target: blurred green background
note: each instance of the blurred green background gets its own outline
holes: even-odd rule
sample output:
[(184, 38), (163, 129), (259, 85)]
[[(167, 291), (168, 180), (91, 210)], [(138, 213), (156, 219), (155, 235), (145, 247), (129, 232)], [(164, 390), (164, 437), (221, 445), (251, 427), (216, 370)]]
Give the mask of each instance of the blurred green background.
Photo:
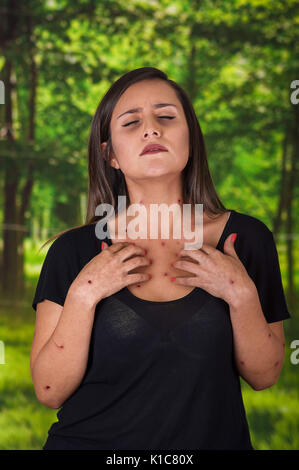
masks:
[(299, 355), (291, 342), (299, 339), (298, 302), (299, 296), (298, 197), (299, 102), (299, 96), (290, 84), (299, 77), (299, 2), (289, 0), (205, 0), (201, 1), (183, 0), (101, 0), (29, 0), (25, 2), (0, 0), (0, 78), (5, 86), (5, 104), (0, 104), (0, 273), (1, 279), (0, 316), (0, 449), (41, 449), (50, 426), (56, 419), (56, 411), (41, 405), (36, 399), (30, 374), (29, 359), (36, 315), (31, 305), (41, 267), (50, 244), (38, 254), (38, 249), (51, 235), (85, 222), (88, 189), (87, 144), (91, 120), (98, 103), (111, 84), (127, 71), (144, 66), (157, 67), (182, 86), (190, 96), (205, 137), (212, 176), (218, 193), (225, 206), (259, 218), (272, 230), (277, 244), (284, 288), (292, 319), (285, 322), (286, 348), (285, 363), (278, 383), (269, 389), (255, 392), (242, 380), (243, 396), (254, 447), (258, 449), (299, 449), (299, 363)]

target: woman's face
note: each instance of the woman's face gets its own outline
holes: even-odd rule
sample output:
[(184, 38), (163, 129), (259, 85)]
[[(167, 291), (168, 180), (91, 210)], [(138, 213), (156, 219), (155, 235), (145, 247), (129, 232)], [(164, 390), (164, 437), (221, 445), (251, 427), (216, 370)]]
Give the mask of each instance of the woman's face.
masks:
[[(111, 157), (110, 165), (117, 169), (121, 169), (127, 180), (143, 180), (171, 174), (180, 174), (187, 164), (189, 153), (189, 131), (183, 108), (172, 87), (162, 80), (145, 80), (132, 85), (125, 91), (118, 101), (113, 111), (110, 126), (112, 145), (114, 153)], [(169, 151), (139, 156), (145, 146), (152, 143), (163, 145)], [(125, 112), (139, 107), (141, 110), (130, 113)], [(156, 104), (169, 104), (164, 107), (155, 107)]]

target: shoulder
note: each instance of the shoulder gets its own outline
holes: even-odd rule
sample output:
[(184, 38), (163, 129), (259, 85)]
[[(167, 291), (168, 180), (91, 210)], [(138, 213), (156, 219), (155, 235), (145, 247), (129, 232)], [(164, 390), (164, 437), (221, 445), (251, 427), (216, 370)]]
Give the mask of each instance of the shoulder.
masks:
[(257, 244), (261, 244), (268, 241), (272, 240), (273, 236), (272, 232), (268, 226), (261, 219), (250, 214), (246, 214), (238, 211), (234, 211), (231, 215), (232, 219), (231, 230), (235, 230), (237, 234), (237, 237), (247, 239), (248, 242), (254, 242)]
[(272, 259), (276, 254), (276, 247), (274, 238), (272, 232), (266, 223), (258, 217), (233, 210), (231, 222), (229, 229), (229, 233), (236, 233), (237, 235), (234, 246), (237, 253), (242, 262), (247, 265), (252, 262), (256, 263), (263, 262), (268, 258)]
[(57, 239), (60, 239), (67, 243), (67, 242), (71, 243), (83, 240), (92, 238), (94, 236), (95, 238), (95, 230), (96, 224), (94, 223), (92, 224), (84, 225), (72, 228), (69, 229), (60, 235)]
[(99, 250), (100, 242), (96, 236), (95, 230), (96, 224), (90, 224), (72, 228), (59, 235), (53, 242), (49, 249), (49, 251), (66, 256), (68, 254), (81, 256), (89, 258), (96, 255)]

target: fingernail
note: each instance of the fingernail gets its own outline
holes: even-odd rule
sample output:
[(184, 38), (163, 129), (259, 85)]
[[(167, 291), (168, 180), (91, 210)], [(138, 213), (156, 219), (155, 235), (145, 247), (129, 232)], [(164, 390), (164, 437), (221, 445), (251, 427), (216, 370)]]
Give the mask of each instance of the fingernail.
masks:
[(235, 242), (237, 235), (235, 232), (234, 234), (232, 234), (231, 238), (232, 242)]
[(101, 250), (104, 250), (105, 246), (105, 244), (102, 240), (101, 245)]
[(148, 279), (152, 278), (151, 277), (150, 273), (149, 275), (148, 273)]
[(172, 282), (176, 280), (175, 279), (177, 278), (173, 277), (171, 279)]

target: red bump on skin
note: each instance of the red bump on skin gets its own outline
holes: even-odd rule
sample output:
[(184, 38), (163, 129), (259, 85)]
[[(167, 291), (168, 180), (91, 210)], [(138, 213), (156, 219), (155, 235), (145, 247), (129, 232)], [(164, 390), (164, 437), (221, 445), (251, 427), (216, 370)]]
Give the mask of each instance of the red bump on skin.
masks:
[(270, 332), (268, 335), (269, 338), (272, 336)]
[(234, 281), (230, 279), (230, 283), (233, 284), (234, 282)]
[(50, 389), (52, 387), (49, 386), (47, 386), (43, 388), (47, 389)]
[(140, 287), (140, 284), (138, 284), (137, 287)]
[(181, 199), (178, 199), (179, 204), (181, 201)]
[(167, 276), (169, 274), (166, 272), (165, 271), (164, 276)]
[(240, 361), (241, 364), (244, 365), (244, 361)]
[(91, 284), (93, 282), (91, 280), (87, 280), (89, 281), (87, 282)]
[(165, 242), (161, 242), (161, 245), (164, 246), (165, 246)]
[(276, 366), (279, 364), (279, 361), (278, 361), (273, 365)]
[(63, 345), (59, 345), (53, 340), (55, 345), (59, 348), (62, 349), (65, 347)]

